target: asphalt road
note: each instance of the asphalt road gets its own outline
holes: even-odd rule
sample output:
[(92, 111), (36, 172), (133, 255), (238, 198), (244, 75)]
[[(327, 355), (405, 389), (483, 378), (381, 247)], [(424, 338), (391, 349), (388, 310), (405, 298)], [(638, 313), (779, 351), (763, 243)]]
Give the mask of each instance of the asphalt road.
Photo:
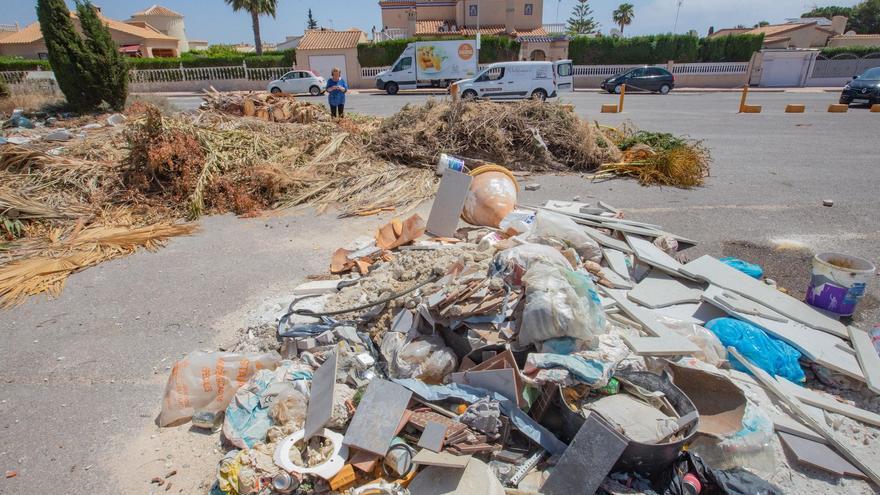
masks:
[[(215, 349), (235, 329), (281, 310), (273, 301), (281, 301), (306, 274), (324, 272), (333, 250), (350, 238), (371, 232), (389, 216), (339, 220), (330, 215), (317, 217), (307, 212), (286, 212), (269, 218), (241, 219), (230, 216), (207, 218), (196, 236), (173, 239), (166, 249), (116, 260), (71, 276), (59, 300), (36, 298), (0, 316), (2, 393), (0, 399), (0, 472), (17, 471), (17, 477), (0, 480), (0, 494), (59, 493), (86, 494), (150, 493), (149, 479), (173, 468), (196, 479), (207, 479), (218, 456), (209, 450), (169, 454), (162, 443), (165, 433), (153, 425), (171, 362), (193, 349)], [(714, 160), (707, 186), (688, 191), (671, 188), (643, 187), (628, 179), (597, 183), (569, 175), (533, 177), (541, 189), (522, 193), (524, 203), (578, 197), (590, 202), (600, 199), (625, 210), (630, 218), (647, 221), (700, 241), (693, 254), (748, 254), (757, 262), (766, 262), (796, 294), (809, 267), (801, 256), (773, 255), (767, 246), (782, 240), (801, 242), (814, 251), (832, 250), (862, 256), (877, 262), (880, 257), (880, 157), (877, 134), (880, 116), (857, 108), (846, 114), (827, 114), (824, 110), (837, 94), (754, 93), (749, 102), (765, 106), (762, 115), (736, 115), (739, 95), (729, 93), (650, 95), (629, 95), (623, 114), (598, 114), (599, 105), (616, 101), (615, 96), (593, 93), (578, 93), (562, 98), (575, 104), (579, 115), (613, 127), (627, 121), (644, 129), (688, 134), (708, 145)], [(425, 95), (395, 96), (364, 94), (349, 96), (347, 111), (388, 116), (405, 103), (427, 100)], [(880, 322), (876, 299), (867, 300), (858, 319), (864, 325)], [(801, 115), (782, 114), (785, 103), (806, 103), (809, 112)], [(210, 450), (199, 436), (182, 430), (179, 437)], [(179, 483), (171, 492), (198, 493), (197, 484)], [(193, 106), (193, 99), (174, 99), (181, 107)], [(876, 276), (869, 290), (880, 296)], [(834, 207), (822, 207), (822, 199), (834, 199)]]

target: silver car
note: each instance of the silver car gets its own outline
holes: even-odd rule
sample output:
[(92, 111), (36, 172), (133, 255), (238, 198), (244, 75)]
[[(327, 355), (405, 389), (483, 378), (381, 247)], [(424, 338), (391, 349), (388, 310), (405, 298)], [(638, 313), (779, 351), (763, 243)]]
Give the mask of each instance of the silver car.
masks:
[(317, 76), (312, 72), (308, 70), (294, 70), (285, 74), (280, 79), (270, 82), (267, 87), (267, 91), (276, 94), (300, 94), (307, 93), (313, 96), (317, 96), (323, 93), (326, 89), (326, 80), (322, 77)]

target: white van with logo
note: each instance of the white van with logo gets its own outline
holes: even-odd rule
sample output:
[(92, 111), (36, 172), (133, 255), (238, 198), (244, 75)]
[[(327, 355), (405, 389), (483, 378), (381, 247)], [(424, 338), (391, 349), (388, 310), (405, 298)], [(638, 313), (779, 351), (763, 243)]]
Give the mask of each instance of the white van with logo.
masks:
[(557, 90), (559, 93), (568, 92), (573, 92), (574, 90), (573, 64), (571, 60), (560, 60), (553, 62), (556, 76), (557, 86)]
[(460, 80), (454, 84), (460, 97), (464, 99), (484, 98), (491, 99), (512, 99), (533, 98), (543, 100), (549, 97), (557, 97), (556, 73), (552, 62), (502, 62), (491, 64), (473, 78)]

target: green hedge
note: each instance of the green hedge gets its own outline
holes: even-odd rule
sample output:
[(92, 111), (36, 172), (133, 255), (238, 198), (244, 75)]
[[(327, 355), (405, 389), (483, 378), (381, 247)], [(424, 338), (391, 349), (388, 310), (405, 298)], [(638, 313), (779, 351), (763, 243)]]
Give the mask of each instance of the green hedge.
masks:
[(699, 62), (746, 62), (750, 60), (753, 53), (762, 49), (764, 36), (763, 34), (754, 35), (746, 34), (732, 35), (710, 38), (704, 38), (700, 40)]
[(821, 50), (820, 54), (828, 58), (831, 58), (837, 55), (844, 54), (852, 54), (858, 57), (863, 57), (870, 54), (876, 53), (880, 53), (880, 47), (872, 46), (849, 46), (845, 47), (827, 47)]
[(582, 36), (572, 36), (569, 47), (569, 57), (577, 65), (630, 64), (655, 64), (667, 62), (671, 60), (681, 63), (704, 62), (748, 61), (754, 51), (760, 50), (764, 35), (733, 35), (717, 38), (699, 38), (689, 35), (662, 34), (624, 38), (601, 36), (596, 37)]
[[(253, 54), (240, 54), (228, 56), (210, 56), (197, 52), (185, 52), (182, 57), (170, 58), (127, 58), (126, 61), (131, 68), (144, 70), (153, 69), (180, 68), (181, 63), (187, 68), (208, 67), (241, 66), (245, 60), (249, 68), (278, 67), (293, 67), (295, 63), (295, 50), (265, 52), (260, 56)], [(0, 71), (10, 71), (33, 70), (39, 67), (46, 70), (51, 70), (47, 60), (29, 60), (11, 57), (0, 56)]]
[[(450, 38), (412, 38), (391, 40), (375, 43), (363, 43), (358, 45), (358, 59), (361, 67), (382, 67), (392, 65), (409, 44), (418, 41), (429, 41), (450, 40)], [(520, 49), (520, 44), (514, 40), (507, 37), (494, 36), (481, 37), (481, 47), (479, 55), (479, 63), (490, 63), (502, 61), (517, 60)]]
[(50, 66), (48, 60), (37, 60), (23, 59), (19, 57), (5, 56), (0, 56), (0, 71), (26, 71), (39, 69), (49, 70)]

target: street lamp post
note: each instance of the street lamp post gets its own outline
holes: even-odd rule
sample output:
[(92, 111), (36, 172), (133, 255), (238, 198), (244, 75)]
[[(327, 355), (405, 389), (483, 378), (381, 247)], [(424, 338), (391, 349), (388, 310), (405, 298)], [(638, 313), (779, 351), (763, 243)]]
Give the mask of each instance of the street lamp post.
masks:
[(680, 10), (683, 2), (683, 0), (678, 0), (677, 3), (677, 7), (674, 24), (673, 33), (674, 34), (678, 33), (677, 32), (677, 25), (679, 17)]

